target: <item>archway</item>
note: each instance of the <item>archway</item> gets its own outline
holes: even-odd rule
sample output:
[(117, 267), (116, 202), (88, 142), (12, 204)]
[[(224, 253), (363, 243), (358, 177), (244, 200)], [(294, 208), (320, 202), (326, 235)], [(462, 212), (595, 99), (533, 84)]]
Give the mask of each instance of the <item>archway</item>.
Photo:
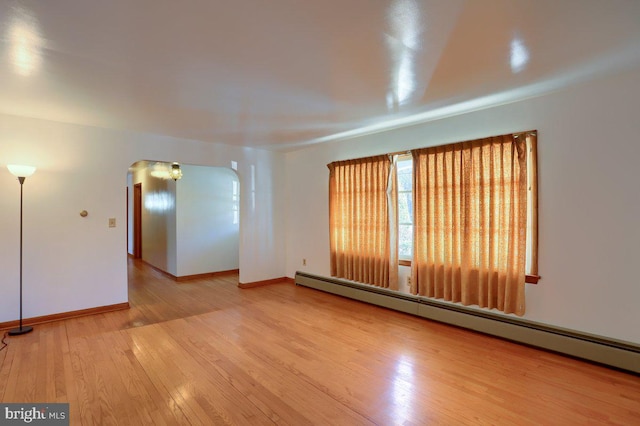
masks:
[[(176, 182), (168, 175), (172, 163), (142, 160), (131, 165), (127, 178), (128, 193), (127, 250), (130, 255), (138, 254), (143, 261), (178, 280), (239, 270), (239, 206), (240, 184), (237, 174), (231, 168), (190, 165), (181, 164), (182, 178)], [(137, 220), (135, 213), (135, 195), (139, 190), (140, 214)], [(136, 234), (140, 237), (139, 248), (136, 250)]]

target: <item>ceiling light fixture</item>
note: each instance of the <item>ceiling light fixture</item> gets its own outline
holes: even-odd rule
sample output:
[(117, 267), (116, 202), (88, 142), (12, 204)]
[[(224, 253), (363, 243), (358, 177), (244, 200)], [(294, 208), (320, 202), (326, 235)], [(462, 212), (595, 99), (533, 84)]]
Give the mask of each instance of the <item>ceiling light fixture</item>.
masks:
[(175, 181), (181, 179), (183, 175), (179, 163), (175, 162), (171, 165), (170, 177)]

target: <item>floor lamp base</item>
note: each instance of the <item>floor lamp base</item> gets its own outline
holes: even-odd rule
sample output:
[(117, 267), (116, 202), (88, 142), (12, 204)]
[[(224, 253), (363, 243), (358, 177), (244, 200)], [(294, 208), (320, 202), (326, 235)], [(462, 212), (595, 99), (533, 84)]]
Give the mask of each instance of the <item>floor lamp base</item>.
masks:
[(8, 331), (9, 336), (13, 336), (25, 334), (30, 332), (33, 331), (33, 327), (29, 326), (23, 326), (23, 327), (12, 329)]

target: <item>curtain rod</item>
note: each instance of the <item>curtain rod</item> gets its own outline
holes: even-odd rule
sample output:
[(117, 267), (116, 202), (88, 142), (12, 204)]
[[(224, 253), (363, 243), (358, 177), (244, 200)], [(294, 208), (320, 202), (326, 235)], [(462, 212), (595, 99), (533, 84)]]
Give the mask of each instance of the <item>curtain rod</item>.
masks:
[(534, 131), (527, 131), (523, 132), (513, 133), (514, 138), (517, 138), (522, 135), (531, 136), (537, 136), (537, 130), (532, 130)]
[(410, 155), (412, 150), (406, 150), (402, 151), (398, 151), (385, 154), (391, 156), (398, 155)]
[[(409, 149), (407, 150), (399, 151), (374, 155), (366, 157), (361, 157), (354, 160), (356, 160), (373, 157), (380, 155), (382, 156), (386, 155), (390, 157), (397, 155), (411, 155), (414, 149)], [(516, 132), (510, 133), (514, 138), (517, 138), (522, 135), (530, 136), (535, 135), (537, 136), (537, 130), (529, 130), (531, 131)], [(453, 142), (446, 145), (459, 143), (466, 142), (464, 141), (460, 142)], [(339, 161), (352, 161), (350, 160), (336, 160)], [(509, 133), (507, 133), (503, 135), (508, 135)], [(480, 139), (486, 139), (484, 138), (477, 138)], [(415, 148), (418, 149), (423, 149), (421, 148)]]

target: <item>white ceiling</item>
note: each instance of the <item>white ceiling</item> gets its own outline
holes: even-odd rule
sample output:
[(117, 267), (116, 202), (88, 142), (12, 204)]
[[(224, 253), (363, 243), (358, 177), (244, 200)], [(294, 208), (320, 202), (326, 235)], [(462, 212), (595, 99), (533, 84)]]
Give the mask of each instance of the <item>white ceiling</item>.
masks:
[(157, 134), (243, 146), (284, 149), (462, 112), (530, 96), (601, 74), (640, 64), (640, 0), (180, 0), (46, 0), (18, 1), (0, 0), (0, 113), (79, 124)]

